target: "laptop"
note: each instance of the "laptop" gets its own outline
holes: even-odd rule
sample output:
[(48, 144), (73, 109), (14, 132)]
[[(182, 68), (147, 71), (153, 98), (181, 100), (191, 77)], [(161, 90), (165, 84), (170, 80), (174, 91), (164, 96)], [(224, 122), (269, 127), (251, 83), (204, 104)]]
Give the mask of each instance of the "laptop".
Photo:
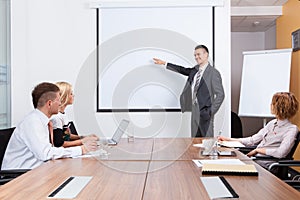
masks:
[(107, 144), (110, 145), (117, 145), (120, 140), (122, 136), (126, 130), (129, 124), (129, 121), (125, 119), (123, 119), (120, 123), (114, 134), (111, 139), (107, 139)]

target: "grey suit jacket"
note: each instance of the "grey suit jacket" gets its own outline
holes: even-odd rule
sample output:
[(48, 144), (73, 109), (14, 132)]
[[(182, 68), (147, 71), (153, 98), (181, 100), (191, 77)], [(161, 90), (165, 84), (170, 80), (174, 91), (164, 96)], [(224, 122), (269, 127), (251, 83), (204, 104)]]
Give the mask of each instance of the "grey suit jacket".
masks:
[[(222, 83), (222, 79), (220, 74), (218, 70), (217, 70), (209, 64), (206, 68), (202, 76), (196, 96), (197, 96), (199, 110), (201, 114), (201, 118), (209, 118), (217, 112), (221, 105), (225, 97)], [(197, 72), (199, 68), (199, 65), (197, 65), (192, 68), (187, 68), (180, 66), (174, 64), (168, 63), (166, 68), (184, 75), (189, 77), (188, 78), (182, 93), (180, 97), (180, 101), (181, 107), (182, 112), (191, 111), (192, 105), (192, 92), (191, 88), (194, 77)]]

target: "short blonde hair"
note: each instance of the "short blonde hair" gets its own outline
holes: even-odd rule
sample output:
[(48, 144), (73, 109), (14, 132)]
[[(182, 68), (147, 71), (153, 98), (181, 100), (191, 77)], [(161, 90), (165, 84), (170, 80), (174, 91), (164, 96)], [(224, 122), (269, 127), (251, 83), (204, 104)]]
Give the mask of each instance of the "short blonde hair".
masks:
[(297, 113), (298, 109), (298, 101), (293, 93), (285, 92), (279, 92), (273, 95), (271, 106), (272, 104), (272, 110), (273, 114), (275, 114), (277, 118), (281, 119), (288, 119), (292, 117)]
[(71, 94), (72, 92), (72, 85), (66, 82), (58, 82), (55, 84), (59, 87), (60, 91), (60, 95), (61, 107), (63, 107), (67, 105)]

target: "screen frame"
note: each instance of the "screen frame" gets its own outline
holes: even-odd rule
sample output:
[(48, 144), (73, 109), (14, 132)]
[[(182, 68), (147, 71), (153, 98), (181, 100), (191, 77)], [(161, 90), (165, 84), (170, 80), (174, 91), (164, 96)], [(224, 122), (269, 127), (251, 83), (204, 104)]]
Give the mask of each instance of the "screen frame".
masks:
[[(97, 7), (99, 8), (96, 8), (96, 47), (97, 45), (96, 52), (96, 68), (97, 66), (96, 73), (96, 81), (97, 79), (96, 87), (97, 85), (96, 92), (96, 112), (101, 113), (107, 113), (118, 112), (122, 113), (127, 112), (182, 112), (180, 108), (158, 108), (160, 109), (152, 108), (101, 108), (99, 104), (99, 62), (100, 64), (99, 52), (100, 40), (99, 35), (100, 29), (99, 22), (99, 18), (100, 14), (99, 14), (101, 7)], [(211, 51), (212, 57), (212, 62), (215, 63), (215, 12), (215, 6), (211, 5), (212, 10), (211, 15), (212, 13), (212, 22), (211, 26), (212, 34), (212, 47)]]

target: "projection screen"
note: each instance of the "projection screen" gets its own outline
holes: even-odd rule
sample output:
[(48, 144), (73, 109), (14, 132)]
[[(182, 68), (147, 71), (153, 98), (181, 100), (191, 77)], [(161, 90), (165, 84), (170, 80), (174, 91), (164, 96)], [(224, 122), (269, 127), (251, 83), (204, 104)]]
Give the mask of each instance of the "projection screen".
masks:
[(152, 4), (150, 5), (117, 7), (119, 6), (103, 6), (98, 8), (98, 77), (97, 102), (97, 111), (153, 111), (157, 110), (172, 111), (180, 111), (179, 98), (187, 77), (165, 69), (164, 66), (154, 64), (152, 58), (159, 58), (168, 62), (181, 65), (187, 67), (193, 67), (196, 63), (193, 56), (195, 46), (199, 44), (204, 44), (210, 49), (210, 60), (213, 56), (213, 33), (214, 29), (213, 16), (213, 6), (188, 6), (156, 5)]

